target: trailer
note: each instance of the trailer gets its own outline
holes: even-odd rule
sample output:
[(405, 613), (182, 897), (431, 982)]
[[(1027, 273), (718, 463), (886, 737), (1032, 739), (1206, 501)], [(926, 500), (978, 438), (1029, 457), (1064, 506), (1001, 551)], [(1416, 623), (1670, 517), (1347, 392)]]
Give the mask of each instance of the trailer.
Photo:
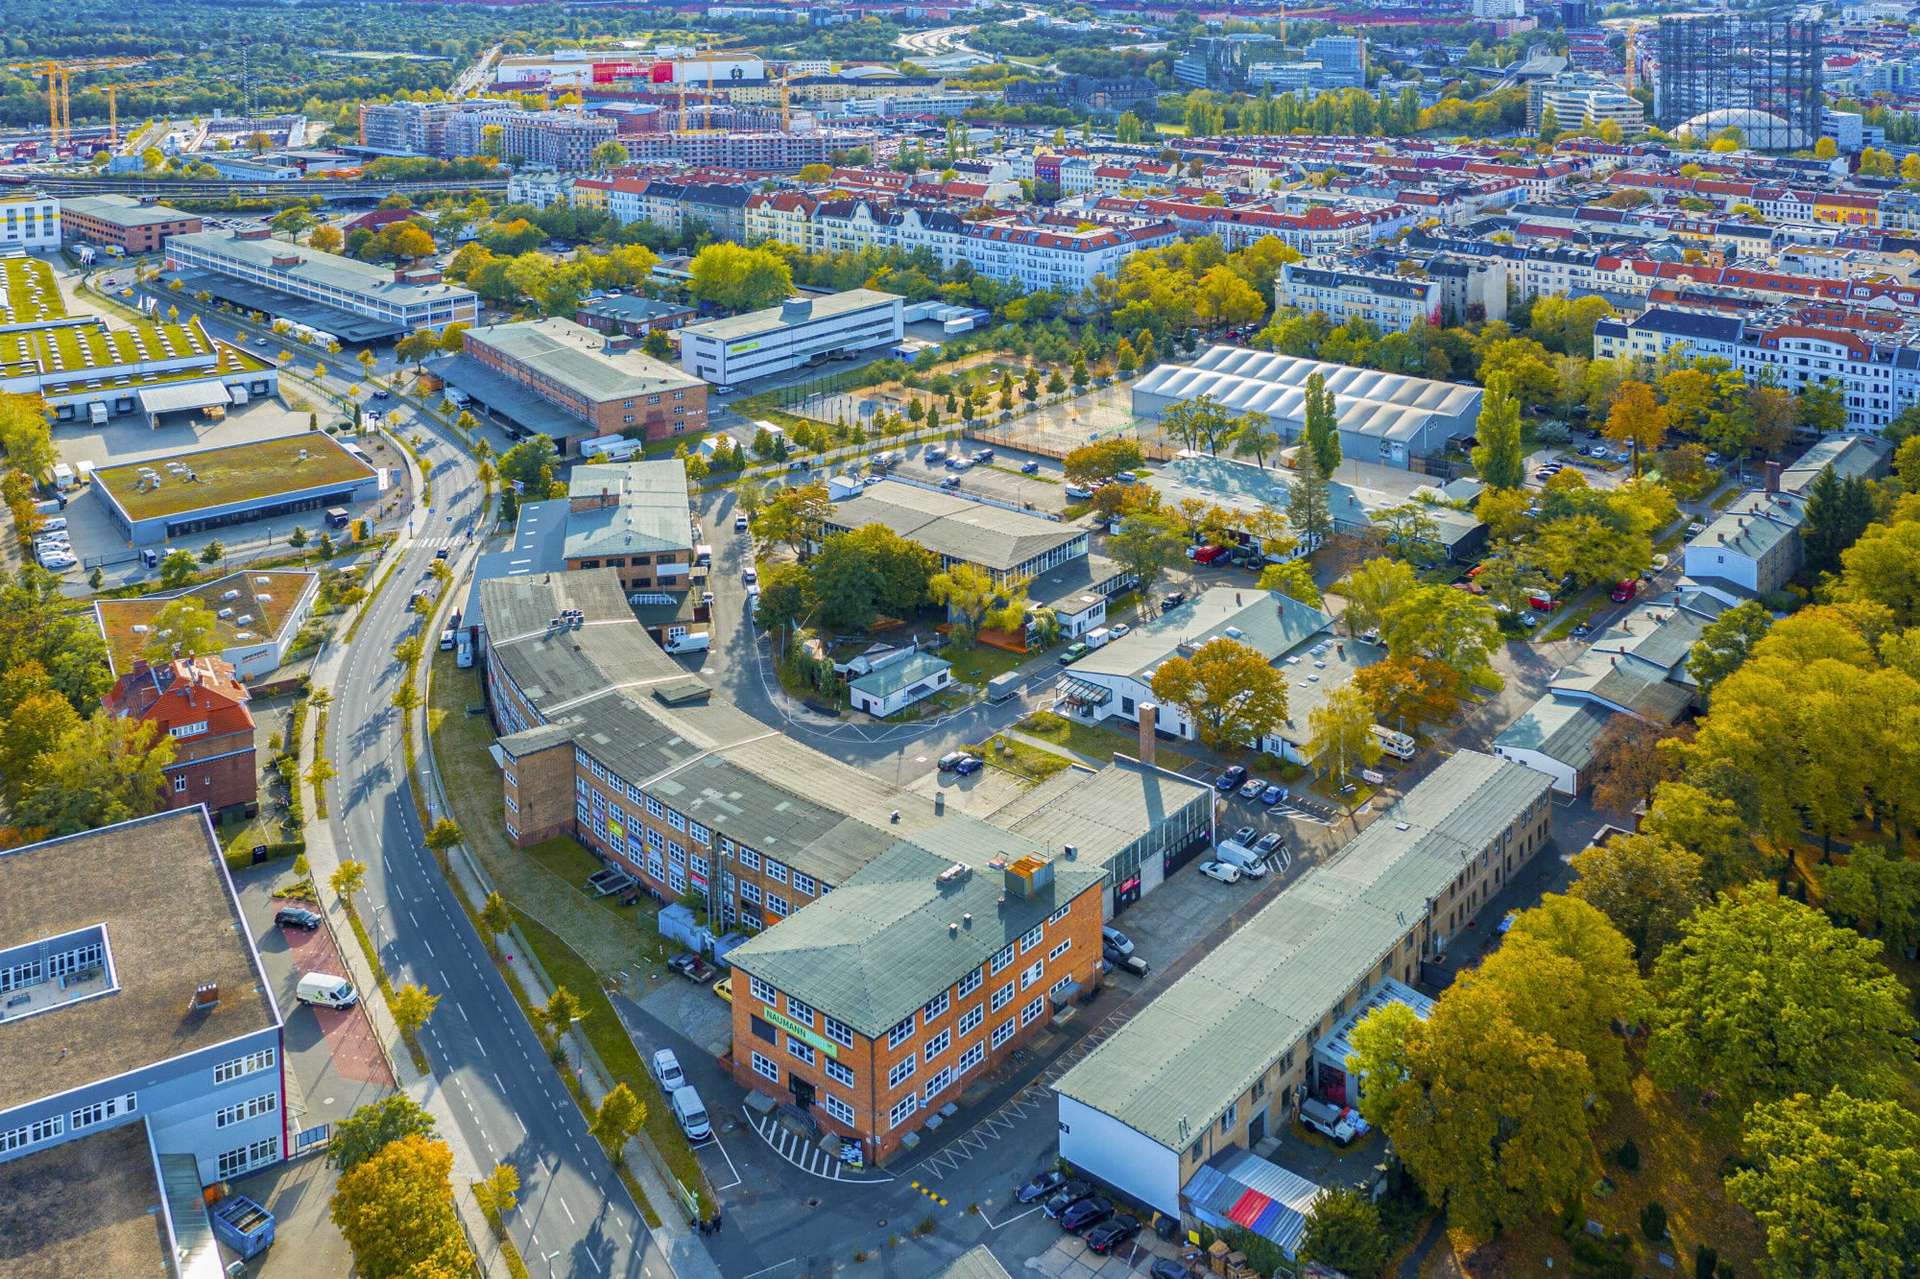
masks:
[(250, 1260), (271, 1246), (275, 1238), (276, 1221), (271, 1212), (247, 1196), (235, 1194), (217, 1201), (209, 1209), (215, 1235), (218, 1240), (244, 1260)]

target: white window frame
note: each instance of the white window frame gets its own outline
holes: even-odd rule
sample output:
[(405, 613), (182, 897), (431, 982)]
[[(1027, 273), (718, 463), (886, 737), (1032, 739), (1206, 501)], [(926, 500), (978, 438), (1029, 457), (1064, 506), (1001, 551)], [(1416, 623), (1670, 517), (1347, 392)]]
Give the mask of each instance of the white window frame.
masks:
[(757, 1051), (751, 1053), (753, 1070), (758, 1074), (777, 1084), (781, 1077), (781, 1071), (778, 1063), (764, 1056)]
[(889, 1089), (896, 1088), (909, 1079), (917, 1072), (919, 1059), (916, 1052), (905, 1057), (889, 1070)]

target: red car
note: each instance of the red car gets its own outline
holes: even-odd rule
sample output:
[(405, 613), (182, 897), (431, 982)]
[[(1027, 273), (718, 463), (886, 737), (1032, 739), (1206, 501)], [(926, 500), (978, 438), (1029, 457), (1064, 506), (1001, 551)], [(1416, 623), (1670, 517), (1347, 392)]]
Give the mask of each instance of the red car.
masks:
[(1529, 604), (1534, 610), (1544, 613), (1550, 613), (1562, 605), (1560, 600), (1551, 596), (1536, 594), (1529, 598)]
[(1197, 564), (1210, 564), (1227, 555), (1229, 550), (1225, 547), (1218, 545), (1207, 545), (1199, 548), (1194, 552), (1193, 559)]
[(1616, 583), (1609, 596), (1615, 602), (1628, 602), (1636, 598), (1639, 587), (1638, 579), (1627, 579)]

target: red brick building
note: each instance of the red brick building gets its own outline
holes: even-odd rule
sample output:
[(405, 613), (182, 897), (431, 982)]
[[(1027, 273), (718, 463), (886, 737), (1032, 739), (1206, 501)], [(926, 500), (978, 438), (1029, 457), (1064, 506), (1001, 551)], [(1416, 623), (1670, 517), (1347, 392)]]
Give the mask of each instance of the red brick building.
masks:
[(235, 675), (233, 667), (218, 657), (203, 656), (152, 665), (140, 658), (101, 700), (110, 713), (150, 721), (175, 741), (174, 762), (165, 770), (164, 807), (181, 808), (204, 803), (213, 815), (224, 809), (257, 801), (255, 722), (248, 705), (250, 693)]
[(64, 238), (121, 248), (130, 255), (157, 251), (171, 235), (201, 232), (204, 224), (200, 216), (156, 203), (150, 199), (114, 194), (64, 199), (60, 202)]

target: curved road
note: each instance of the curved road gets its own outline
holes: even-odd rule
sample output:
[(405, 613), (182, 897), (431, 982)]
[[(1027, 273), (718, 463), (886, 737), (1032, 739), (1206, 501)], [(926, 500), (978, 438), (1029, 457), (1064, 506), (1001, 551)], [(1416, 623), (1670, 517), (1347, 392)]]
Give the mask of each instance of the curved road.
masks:
[[(410, 414), (404, 433), (433, 440), (424, 453), (431, 471), (434, 505), (413, 515), (396, 549), (397, 567), (365, 616), (331, 686), (328, 745), (336, 772), (329, 824), (338, 854), (366, 864), (366, 883), (358, 905), (394, 984), (418, 983), (442, 999), (422, 1037), (433, 1072), (428, 1088), (443, 1094), (460, 1132), (443, 1134), (466, 1148), (482, 1172), (502, 1161), (514, 1163), (521, 1176), (520, 1204), (507, 1224), (533, 1275), (672, 1279), (672, 1269), (513, 999), (422, 838), (404, 765), (400, 713), (389, 701), (405, 672), (392, 650), (420, 626), (408, 605), (412, 590), (425, 582), (438, 549), (448, 547), (456, 591), (480, 544), (473, 535), (484, 500), (474, 460), (453, 432), (402, 396), (380, 406)], [(240, 344), (269, 330), (197, 306), (213, 335)], [(329, 375), (327, 389), (343, 393), (349, 380)], [(432, 657), (437, 638), (428, 636), (426, 657)], [(392, 371), (390, 353), (378, 369)]]

